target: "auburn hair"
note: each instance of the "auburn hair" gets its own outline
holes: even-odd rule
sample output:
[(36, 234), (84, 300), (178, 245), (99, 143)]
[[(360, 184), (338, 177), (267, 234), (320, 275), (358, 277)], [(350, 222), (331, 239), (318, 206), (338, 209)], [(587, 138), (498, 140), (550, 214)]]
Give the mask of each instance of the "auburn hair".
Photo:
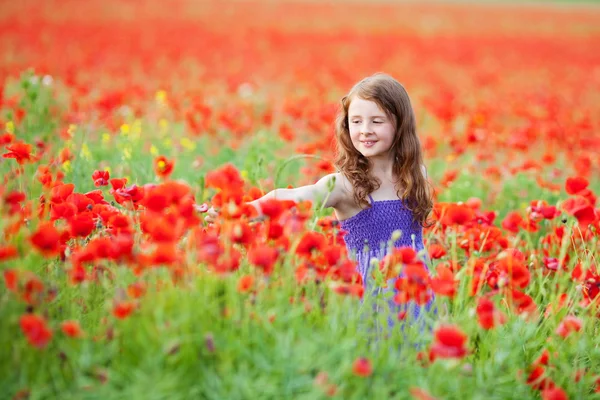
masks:
[(422, 150), (416, 131), (416, 120), (407, 91), (399, 82), (387, 74), (378, 73), (359, 81), (342, 100), (336, 120), (337, 153), (334, 166), (352, 183), (354, 200), (360, 206), (369, 206), (368, 195), (380, 187), (381, 181), (371, 175), (372, 165), (354, 146), (350, 138), (348, 112), (351, 101), (356, 97), (375, 102), (395, 124), (395, 135), (389, 152), (394, 156), (393, 170), (394, 176), (398, 178), (396, 189), (398, 197), (402, 199), (405, 206), (412, 211), (414, 220), (422, 226), (429, 226), (428, 217), (433, 207), (432, 187), (422, 172), (423, 160)]

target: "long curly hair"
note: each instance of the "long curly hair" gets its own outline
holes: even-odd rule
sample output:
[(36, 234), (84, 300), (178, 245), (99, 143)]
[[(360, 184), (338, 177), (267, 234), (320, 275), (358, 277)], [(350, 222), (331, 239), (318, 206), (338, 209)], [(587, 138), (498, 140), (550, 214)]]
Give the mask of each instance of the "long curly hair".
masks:
[(423, 158), (421, 146), (416, 131), (416, 120), (408, 94), (403, 86), (388, 74), (378, 73), (359, 81), (342, 100), (336, 121), (336, 129), (337, 148), (335, 166), (351, 182), (354, 191), (353, 195), (356, 203), (361, 206), (369, 207), (368, 195), (380, 187), (381, 181), (371, 175), (372, 163), (355, 148), (350, 137), (348, 115), (350, 103), (356, 97), (375, 102), (395, 123), (396, 132), (390, 151), (394, 156), (393, 173), (398, 179), (396, 190), (406, 207), (412, 211), (414, 220), (422, 226), (431, 226), (428, 217), (433, 207), (433, 198), (432, 187), (423, 174)]

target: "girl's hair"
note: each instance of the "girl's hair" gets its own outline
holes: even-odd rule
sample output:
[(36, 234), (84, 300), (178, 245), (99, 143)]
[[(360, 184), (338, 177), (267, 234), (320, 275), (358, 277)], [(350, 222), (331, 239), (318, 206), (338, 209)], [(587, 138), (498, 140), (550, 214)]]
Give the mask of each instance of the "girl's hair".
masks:
[(350, 181), (354, 189), (354, 199), (357, 204), (368, 206), (367, 196), (382, 185), (379, 180), (370, 176), (372, 165), (353, 145), (350, 136), (349, 129), (348, 112), (351, 101), (356, 97), (375, 102), (395, 123), (396, 133), (390, 151), (394, 156), (393, 172), (399, 179), (398, 183), (400, 188), (396, 187), (398, 196), (402, 199), (404, 204), (412, 211), (414, 219), (424, 226), (428, 226), (427, 218), (433, 207), (432, 191), (429, 183), (423, 174), (423, 157), (420, 143), (416, 133), (416, 120), (408, 94), (402, 85), (388, 74), (378, 73), (359, 81), (341, 101), (341, 105), (336, 121), (337, 154), (335, 165)]

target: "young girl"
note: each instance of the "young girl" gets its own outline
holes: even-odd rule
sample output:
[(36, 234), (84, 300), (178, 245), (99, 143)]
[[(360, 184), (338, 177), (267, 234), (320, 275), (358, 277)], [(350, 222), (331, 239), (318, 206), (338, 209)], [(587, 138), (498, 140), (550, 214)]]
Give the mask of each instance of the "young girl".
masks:
[[(261, 213), (260, 202), (272, 198), (300, 201), (307, 200), (315, 201), (325, 199), (325, 207), (332, 207), (342, 229), (348, 232), (344, 237), (349, 254), (356, 259), (365, 287), (365, 294), (370, 294), (373, 285), (370, 277), (372, 269), (371, 259), (382, 260), (390, 248), (387, 243), (394, 237), (393, 247), (413, 247), (417, 252), (424, 251), (422, 228), (432, 208), (433, 203), (424, 165), (420, 143), (416, 133), (416, 121), (409, 97), (403, 86), (389, 75), (379, 73), (359, 81), (341, 101), (341, 107), (336, 123), (337, 157), (335, 164), (339, 172), (327, 175), (314, 184), (291, 189), (277, 189), (250, 203)], [(391, 308), (388, 320), (391, 326), (399, 309), (391, 299), (388, 303)], [(209, 223), (213, 222), (217, 214), (212, 208), (204, 219)], [(413, 317), (418, 317), (420, 313), (419, 307), (413, 307)], [(387, 287), (393, 288), (393, 283)]]

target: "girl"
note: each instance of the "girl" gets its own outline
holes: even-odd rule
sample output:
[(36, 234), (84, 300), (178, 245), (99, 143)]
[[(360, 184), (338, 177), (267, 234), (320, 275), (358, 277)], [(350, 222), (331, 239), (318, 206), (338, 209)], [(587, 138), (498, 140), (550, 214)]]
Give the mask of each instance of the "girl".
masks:
[[(349, 254), (357, 260), (367, 295), (372, 287), (369, 272), (373, 269), (370, 259), (382, 260), (391, 247), (413, 247), (417, 252), (424, 251), (422, 228), (433, 206), (432, 198), (424, 167), (421, 147), (416, 132), (416, 121), (409, 97), (403, 86), (389, 75), (379, 73), (359, 81), (342, 100), (336, 124), (337, 154), (335, 164), (339, 172), (327, 175), (314, 184), (291, 189), (277, 189), (250, 203), (261, 213), (260, 202), (272, 198), (300, 201), (325, 199), (325, 207), (332, 207), (342, 229), (348, 232), (344, 238)], [(399, 308), (389, 301), (391, 308), (388, 320), (391, 325)], [(218, 213), (212, 208), (204, 219), (211, 224)], [(421, 312), (416, 306), (411, 314), (417, 318)], [(393, 283), (387, 286), (393, 288)]]

